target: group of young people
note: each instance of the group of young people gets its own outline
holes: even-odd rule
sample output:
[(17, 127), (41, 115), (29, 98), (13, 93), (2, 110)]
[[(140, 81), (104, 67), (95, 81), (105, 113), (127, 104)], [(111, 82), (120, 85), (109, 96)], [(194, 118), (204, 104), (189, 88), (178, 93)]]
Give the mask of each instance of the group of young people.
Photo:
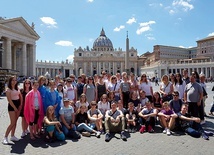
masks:
[[(5, 133), (2, 143), (8, 145), (8, 136), (11, 132), (11, 141), (20, 141), (15, 135), (15, 131), (18, 118), (22, 116), (22, 133), (21, 137), (24, 138), (29, 132), (32, 141), (44, 135), (45, 140), (52, 142), (56, 140), (65, 140), (66, 137), (77, 139), (81, 138), (81, 133), (84, 137), (93, 135), (99, 138), (105, 132), (105, 141), (108, 142), (112, 137), (112, 133), (119, 132), (123, 141), (127, 140), (125, 132), (134, 132), (138, 131), (141, 133), (148, 132), (152, 133), (155, 132), (155, 126), (159, 121), (163, 129), (163, 134), (171, 135), (171, 130), (178, 129), (183, 131), (194, 137), (202, 137), (207, 140), (214, 134), (212, 132), (204, 131), (201, 124), (205, 123), (204, 116), (205, 114), (204, 109), (205, 101), (207, 97), (206, 91), (205, 76), (193, 71), (189, 77), (188, 71), (184, 69), (182, 75), (179, 73), (162, 76), (159, 91), (153, 92), (153, 87), (145, 73), (138, 77), (131, 73), (129, 75), (125, 72), (111, 75), (104, 72), (100, 75), (96, 75), (87, 77), (84, 73), (76, 78), (73, 74), (64, 80), (57, 76), (53, 79), (48, 79), (44, 76), (40, 76), (37, 81), (33, 81), (26, 79), (23, 84), (23, 88), (19, 89), (16, 77), (12, 76), (8, 81), (8, 87), (6, 93), (8, 104), (8, 111), (10, 118), (10, 123)], [(211, 110), (210, 115), (213, 115)]]

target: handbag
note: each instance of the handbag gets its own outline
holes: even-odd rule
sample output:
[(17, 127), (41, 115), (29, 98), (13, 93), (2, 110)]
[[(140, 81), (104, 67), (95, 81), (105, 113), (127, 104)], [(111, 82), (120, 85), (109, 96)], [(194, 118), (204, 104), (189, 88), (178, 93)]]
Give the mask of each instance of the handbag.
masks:
[(204, 87), (202, 87), (203, 91), (203, 97), (208, 95)]

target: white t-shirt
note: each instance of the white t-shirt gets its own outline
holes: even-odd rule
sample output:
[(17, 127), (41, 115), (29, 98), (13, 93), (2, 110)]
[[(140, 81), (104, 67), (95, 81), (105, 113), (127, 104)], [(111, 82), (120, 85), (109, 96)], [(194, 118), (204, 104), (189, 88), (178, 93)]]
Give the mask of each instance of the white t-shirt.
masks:
[(76, 87), (72, 85), (68, 87), (66, 84), (65, 88), (65, 92), (67, 96), (67, 98), (71, 99), (69, 100), (74, 100), (75, 96), (75, 91)]
[[(120, 83), (117, 82), (116, 84), (109, 83), (108, 88), (110, 91), (118, 91), (120, 88)], [(119, 92), (114, 94), (117, 96), (119, 96)], [(115, 85), (116, 85), (116, 86), (115, 87)]]
[(110, 103), (109, 102), (103, 103), (100, 101), (98, 103), (98, 109), (102, 112), (103, 116), (107, 110), (110, 110)]
[(84, 106), (88, 107), (89, 105), (89, 103), (87, 102), (82, 103), (79, 101), (78, 100), (75, 104), (76, 107), (79, 108), (81, 107), (79, 106)]
[(139, 89), (145, 91), (146, 95), (147, 96), (151, 96), (152, 94), (151, 89), (152, 85), (151, 87), (151, 82), (148, 81), (148, 83), (144, 82), (139, 85)]
[(167, 94), (172, 90), (170, 88), (172, 84), (173, 83), (169, 82), (168, 85), (166, 85), (162, 82), (161, 81), (160, 87), (162, 90), (163, 91)]
[(181, 86), (178, 82), (176, 85), (173, 85), (174, 89), (174, 91), (178, 91), (179, 93), (179, 99), (183, 99), (184, 95), (185, 85), (186, 87), (186, 83), (184, 80)]

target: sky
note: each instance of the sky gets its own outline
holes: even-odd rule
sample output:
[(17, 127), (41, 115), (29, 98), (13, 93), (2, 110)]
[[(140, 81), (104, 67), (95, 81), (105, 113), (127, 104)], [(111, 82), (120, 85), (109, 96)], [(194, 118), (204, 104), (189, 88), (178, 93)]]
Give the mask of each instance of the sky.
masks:
[(196, 41), (210, 36), (214, 35), (214, 22), (213, 18), (214, 10), (213, 8), (214, 4), (214, 0), (59, 0), (37, 0), (33, 1), (27, 0), (21, 0), (17, 1), (11, 0), (0, 0), (1, 7), (0, 10), (0, 16), (7, 19), (19, 17), (23, 17), (30, 26), (33, 22), (35, 25), (35, 30), (40, 37), (40, 38), (36, 43), (36, 59), (39, 61), (64, 61), (67, 59), (72, 62), (74, 53), (74, 49), (79, 47), (86, 48), (88, 45), (90, 49), (93, 48), (93, 43), (99, 36), (102, 29), (103, 28), (107, 37), (112, 41), (113, 47), (117, 49), (122, 48), (125, 52), (126, 48), (126, 37), (128, 31), (129, 43), (129, 47), (132, 47), (137, 50), (139, 56), (147, 52), (153, 52), (153, 45), (161, 45), (183, 47), (188, 48), (197, 46)]

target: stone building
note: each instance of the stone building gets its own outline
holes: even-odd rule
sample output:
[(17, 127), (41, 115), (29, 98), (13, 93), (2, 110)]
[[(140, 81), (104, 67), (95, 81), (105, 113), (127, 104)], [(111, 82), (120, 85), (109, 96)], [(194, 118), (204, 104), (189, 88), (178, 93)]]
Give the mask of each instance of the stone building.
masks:
[[(120, 48), (117, 49), (113, 47), (113, 44), (109, 38), (105, 35), (105, 31), (102, 29), (99, 37), (95, 40), (93, 44), (93, 48), (89, 49), (89, 47), (85, 48), (79, 47), (80, 48), (74, 50), (74, 74), (77, 75), (84, 73), (88, 75), (100, 74), (102, 71), (106, 71), (107, 73), (114, 74), (118, 72), (122, 72), (127, 70), (136, 74), (137, 76), (140, 72), (138, 62), (139, 60), (137, 50), (133, 48), (129, 49), (129, 40), (127, 35), (126, 42), (126, 46), (128, 51), (124, 51)], [(128, 57), (127, 68), (125, 68), (125, 59), (126, 53), (128, 53)]]
[(31, 27), (21, 16), (17, 18), (8, 19), (0, 18), (0, 68), (3, 69), (7, 69), (8, 71), (13, 70), (13, 72), (16, 71), (18, 75), (27, 76), (35, 76), (36, 74), (35, 70), (36, 66), (35, 67), (36, 57), (36, 41), (40, 38), (38, 34), (34, 31), (34, 26), (33, 22)]
[(144, 59), (144, 63), (141, 67), (141, 73), (145, 73), (150, 77), (154, 77), (156, 76), (160, 78), (165, 74), (174, 73), (180, 72), (181, 73), (183, 69), (188, 69), (189, 74), (193, 71), (197, 71), (199, 74), (202, 73), (206, 75), (206, 77), (213, 77), (214, 75), (214, 42), (214, 36), (211, 36), (197, 41), (197, 47), (189, 48), (174, 47), (172, 46), (155, 45), (152, 53), (145, 53), (140, 57)]

